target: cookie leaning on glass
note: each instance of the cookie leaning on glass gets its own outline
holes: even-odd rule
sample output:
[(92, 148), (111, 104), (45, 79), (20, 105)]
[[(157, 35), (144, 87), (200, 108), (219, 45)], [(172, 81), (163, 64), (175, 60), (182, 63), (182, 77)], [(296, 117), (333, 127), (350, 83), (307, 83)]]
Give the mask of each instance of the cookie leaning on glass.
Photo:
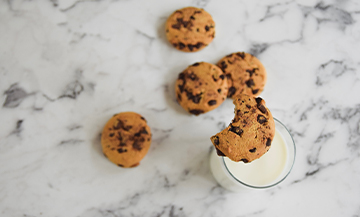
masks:
[(219, 156), (225, 156), (232, 160), (238, 162), (242, 160), (245, 164), (261, 157), (270, 149), (272, 141), (275, 135), (275, 123), (272, 115), (270, 111), (266, 106), (265, 101), (259, 97), (255, 98), (244, 94), (240, 94), (234, 100), (235, 108), (234, 112), (236, 116), (234, 118), (227, 128), (220, 132), (210, 138), (217, 151)]

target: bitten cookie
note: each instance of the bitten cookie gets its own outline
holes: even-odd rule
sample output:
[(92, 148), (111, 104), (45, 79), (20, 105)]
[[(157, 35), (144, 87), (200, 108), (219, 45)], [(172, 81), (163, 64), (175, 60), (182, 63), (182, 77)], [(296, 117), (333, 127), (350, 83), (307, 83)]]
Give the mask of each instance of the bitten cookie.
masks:
[(124, 112), (115, 115), (108, 121), (103, 129), (101, 139), (102, 149), (105, 156), (112, 162), (121, 167), (134, 167), (139, 165), (139, 163), (147, 153), (149, 149), (151, 142), (151, 132), (150, 128), (147, 124), (146, 120), (140, 115), (136, 113), (132, 112)]
[(257, 98), (243, 94), (241, 94), (233, 101), (235, 105), (235, 116), (234, 118), (227, 128), (211, 137), (211, 141), (217, 150), (218, 155), (222, 156), (226, 156), (232, 160), (237, 162), (240, 161), (247, 163), (259, 158), (267, 152), (275, 135), (275, 125), (273, 117), (270, 111), (265, 105), (265, 101), (259, 97)]
[(223, 70), (226, 75), (228, 79), (229, 88), (228, 97), (235, 99), (238, 94), (246, 94), (252, 96), (258, 96), (263, 90), (266, 83), (267, 78), (267, 74), (265, 69), (262, 63), (254, 56), (248, 53), (239, 52), (228, 55), (220, 60), (217, 65)]
[(226, 78), (224, 74), (218, 66), (208, 63), (204, 62), (200, 62), (192, 65), (188, 67), (182, 72), (179, 75), (175, 85), (175, 91), (177, 100), (182, 107), (187, 111), (192, 114), (197, 115), (205, 113), (218, 107), (226, 98), (228, 90), (228, 86)]
[(201, 50), (211, 42), (215, 36), (215, 23), (209, 13), (202, 9), (193, 7), (187, 7), (175, 11), (174, 13), (170, 15), (166, 23), (166, 36), (168, 40), (176, 49), (187, 52), (193, 52)]

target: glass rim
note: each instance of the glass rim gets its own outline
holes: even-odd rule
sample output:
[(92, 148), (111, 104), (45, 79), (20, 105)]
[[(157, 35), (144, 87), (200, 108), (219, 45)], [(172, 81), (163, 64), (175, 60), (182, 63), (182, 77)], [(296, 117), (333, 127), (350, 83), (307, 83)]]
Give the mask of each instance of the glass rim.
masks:
[(224, 159), (225, 157), (223, 156), (221, 157), (223, 165), (234, 180), (243, 185), (250, 188), (257, 189), (265, 189), (273, 187), (277, 185), (287, 178), (286, 177), (291, 173), (289, 172), (291, 172), (295, 162), (296, 152), (296, 147), (295, 142), (291, 134), (285, 125), (277, 119), (275, 118), (273, 118), (275, 122), (279, 123), (286, 131), (290, 137), (291, 139), (294, 150), (294, 157), (289, 170), (280, 180), (276, 182), (269, 185), (260, 186), (252, 185), (246, 183), (242, 181), (241, 181), (232, 174), (229, 170), (226, 164)]

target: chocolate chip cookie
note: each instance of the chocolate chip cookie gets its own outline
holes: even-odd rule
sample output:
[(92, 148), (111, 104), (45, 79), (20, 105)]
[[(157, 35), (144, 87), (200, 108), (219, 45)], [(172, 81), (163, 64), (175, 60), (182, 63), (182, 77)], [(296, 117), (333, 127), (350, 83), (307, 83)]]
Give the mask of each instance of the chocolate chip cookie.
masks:
[(215, 36), (215, 23), (209, 13), (202, 9), (193, 7), (187, 7), (175, 11), (174, 13), (170, 15), (166, 23), (166, 36), (168, 40), (176, 49), (187, 52), (193, 52), (198, 51), (202, 49), (212, 42), (212, 41)]
[(222, 156), (226, 156), (232, 160), (237, 162), (241, 161), (247, 163), (259, 158), (267, 152), (271, 146), (271, 143), (275, 135), (275, 124), (271, 113), (265, 104), (265, 101), (259, 97), (257, 98), (243, 94), (239, 94), (234, 100), (235, 108), (235, 116), (234, 118), (227, 128), (211, 137), (211, 140), (217, 151), (218, 155)]
[(188, 67), (182, 72), (179, 75), (175, 85), (175, 91), (177, 100), (182, 107), (187, 111), (192, 114), (197, 115), (205, 113), (218, 107), (226, 98), (228, 90), (228, 86), (225, 74), (221, 70), (220, 68), (215, 65), (209, 63), (203, 62), (198, 62)]
[(105, 156), (112, 162), (121, 167), (134, 167), (139, 165), (139, 163), (147, 153), (149, 149), (151, 142), (151, 131), (144, 117), (134, 112), (124, 112), (115, 115), (108, 121), (103, 129), (101, 139), (102, 149)]
[(217, 65), (223, 70), (226, 75), (228, 79), (229, 88), (228, 97), (232, 98), (236, 98), (238, 94), (246, 94), (252, 96), (258, 96), (263, 90), (266, 83), (267, 78), (267, 74), (265, 69), (262, 63), (254, 56), (248, 53), (239, 52), (228, 55), (220, 60)]

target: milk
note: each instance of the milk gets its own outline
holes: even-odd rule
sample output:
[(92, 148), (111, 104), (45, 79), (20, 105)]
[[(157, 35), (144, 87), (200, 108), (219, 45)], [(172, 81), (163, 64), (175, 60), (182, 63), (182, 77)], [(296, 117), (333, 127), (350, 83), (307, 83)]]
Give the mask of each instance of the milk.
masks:
[(269, 151), (259, 158), (249, 163), (237, 162), (232, 161), (228, 158), (224, 158), (225, 164), (226, 167), (233, 176), (241, 182), (249, 185), (256, 186), (265, 186), (270, 184), (274, 182), (282, 173), (285, 167), (287, 159), (287, 148), (284, 140), (279, 132), (275, 130), (275, 136), (271, 144)]
[(220, 157), (216, 154), (216, 150), (214, 149), (210, 157), (210, 167), (214, 177), (220, 185), (232, 191), (240, 192), (244, 192), (244, 189), (265, 189), (278, 184), (285, 179), (291, 170), (295, 160), (296, 149), (295, 144), (289, 132), (283, 124), (275, 119), (275, 135), (270, 147), (269, 151), (259, 158), (249, 163), (237, 162), (232, 161), (226, 157)]

